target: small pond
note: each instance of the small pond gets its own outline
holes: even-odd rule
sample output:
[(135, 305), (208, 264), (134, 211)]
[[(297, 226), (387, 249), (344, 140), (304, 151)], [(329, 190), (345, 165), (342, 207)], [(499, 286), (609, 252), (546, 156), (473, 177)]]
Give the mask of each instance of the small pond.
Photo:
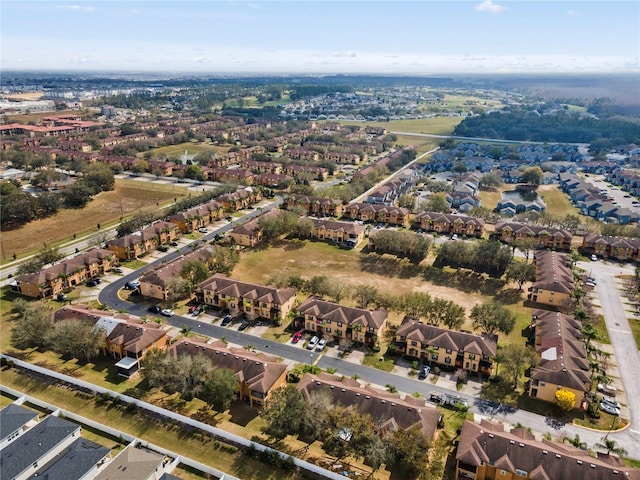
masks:
[(502, 192), (502, 199), (505, 200), (510, 199), (516, 201), (520, 201), (533, 202), (537, 200), (542, 200), (536, 191), (524, 190), (510, 190)]

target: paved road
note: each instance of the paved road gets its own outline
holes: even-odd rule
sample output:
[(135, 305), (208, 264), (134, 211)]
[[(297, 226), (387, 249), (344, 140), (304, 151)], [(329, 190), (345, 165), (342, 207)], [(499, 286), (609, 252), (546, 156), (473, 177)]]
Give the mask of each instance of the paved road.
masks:
[(614, 202), (619, 206), (630, 210), (637, 213), (640, 212), (640, 206), (632, 203), (637, 200), (637, 199), (624, 190), (605, 181), (603, 176), (590, 175), (589, 177), (585, 177), (584, 180), (590, 183), (599, 189), (603, 189), (607, 191), (608, 195), (612, 197)]
[(579, 262), (578, 266), (586, 270), (597, 282), (596, 291), (599, 297), (607, 328), (624, 387), (631, 417), (629, 431), (636, 439), (636, 446), (640, 445), (640, 355), (636, 344), (614, 280), (615, 276), (623, 273), (633, 275), (634, 271), (632, 267), (622, 266), (607, 262), (600, 261), (596, 262)]

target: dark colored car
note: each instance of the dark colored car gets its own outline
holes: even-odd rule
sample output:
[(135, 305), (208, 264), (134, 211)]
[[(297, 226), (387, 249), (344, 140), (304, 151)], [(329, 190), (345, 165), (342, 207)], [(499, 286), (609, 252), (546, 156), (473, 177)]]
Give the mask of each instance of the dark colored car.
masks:
[(56, 300), (59, 301), (66, 301), (68, 296), (62, 293), (58, 293), (56, 296)]
[(86, 282), (86, 286), (90, 287), (94, 287), (98, 285), (98, 282), (96, 280), (92, 279)]
[(230, 324), (232, 320), (232, 318), (230, 315), (226, 315), (223, 319), (221, 323), (221, 326), (226, 326)]
[(161, 311), (162, 310), (160, 306), (155, 305), (153, 306), (149, 306), (147, 310), (152, 313), (160, 313)]
[(430, 371), (430, 367), (428, 366), (423, 366), (418, 375), (418, 379), (422, 380), (426, 379)]
[(243, 321), (238, 328), (238, 331), (242, 331), (246, 329), (250, 324), (248, 321)]

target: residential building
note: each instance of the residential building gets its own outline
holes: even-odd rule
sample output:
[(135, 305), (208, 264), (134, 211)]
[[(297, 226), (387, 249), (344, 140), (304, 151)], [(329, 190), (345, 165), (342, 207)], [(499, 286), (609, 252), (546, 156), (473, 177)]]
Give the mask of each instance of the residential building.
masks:
[(568, 265), (567, 255), (548, 250), (544, 251), (539, 250), (534, 253), (534, 261), (536, 268), (536, 280), (532, 285), (528, 298), (534, 302), (550, 306), (557, 308), (564, 309), (569, 306), (571, 296), (574, 290), (574, 283), (572, 270)]
[(285, 197), (283, 207), (288, 210), (298, 207), (304, 209), (305, 213), (311, 216), (322, 217), (326, 216), (335, 217), (342, 215), (344, 207), (341, 200), (334, 199), (323, 197), (319, 197), (294, 194)]
[(409, 210), (405, 208), (378, 204), (360, 203), (350, 203), (345, 208), (345, 216), (352, 220), (357, 220), (365, 222), (377, 222), (406, 227), (409, 225)]
[(182, 233), (189, 233), (223, 218), (224, 212), (224, 206), (216, 200), (197, 206), (185, 211), (174, 214), (169, 217), (169, 221), (177, 226)]
[(195, 249), (168, 262), (146, 271), (139, 279), (140, 283), (140, 293), (144, 296), (164, 301), (172, 299), (174, 291), (175, 279), (180, 278), (184, 265), (188, 262), (194, 261), (203, 263), (208, 266), (211, 261), (215, 251), (215, 247), (211, 245), (207, 245)]
[(481, 238), (483, 234), (485, 224), (484, 219), (456, 214), (447, 214), (436, 212), (423, 211), (417, 214), (414, 222), (414, 226), (428, 232), (463, 235)]
[(573, 236), (568, 230), (525, 224), (514, 222), (498, 222), (495, 226), (495, 231), (494, 235), (497, 240), (510, 244), (517, 243), (522, 240), (535, 239), (537, 244), (536, 247), (566, 250), (570, 249)]
[(595, 254), (602, 258), (612, 258), (623, 261), (630, 260), (640, 261), (640, 238), (615, 237), (592, 234), (588, 234), (584, 236), (581, 250), (588, 255)]
[(497, 351), (497, 336), (488, 334), (478, 335), (468, 332), (450, 330), (433, 325), (423, 323), (411, 317), (405, 317), (396, 333), (395, 342), (397, 352), (408, 356), (426, 360), (445, 368), (453, 368), (489, 376), (493, 373), (493, 359)]
[(200, 342), (184, 339), (171, 347), (171, 351), (175, 356), (188, 355), (192, 356), (203, 355), (209, 359), (215, 368), (228, 369), (234, 372), (238, 380), (238, 392), (241, 399), (248, 400), (251, 406), (262, 406), (275, 389), (286, 386), (287, 366), (276, 358), (262, 353), (251, 352), (242, 348), (227, 347), (226, 343), (218, 341), (212, 343)]
[(140, 232), (127, 235), (111, 240), (106, 243), (108, 249), (115, 253), (118, 258), (124, 260), (131, 260), (155, 250), (158, 246), (165, 245), (175, 240), (178, 230), (178, 226), (173, 223), (160, 221), (140, 230)]
[(362, 416), (369, 415), (374, 421), (379, 430), (391, 432), (399, 430), (409, 430), (415, 427), (424, 435), (430, 438), (434, 437), (440, 417), (439, 411), (424, 400), (407, 395), (403, 399), (400, 394), (377, 389), (370, 386), (363, 386), (356, 379), (340, 377), (326, 373), (321, 372), (317, 374), (306, 373), (296, 385), (305, 400), (309, 402), (315, 392), (328, 392), (332, 399), (332, 404), (357, 412)]
[(246, 187), (228, 194), (222, 195), (217, 199), (223, 206), (226, 212), (234, 212), (248, 207), (258, 202), (262, 199), (262, 195), (259, 189), (256, 189), (252, 187)]
[(387, 323), (387, 312), (382, 310), (369, 310), (341, 305), (337, 303), (327, 301), (315, 296), (310, 296), (296, 309), (299, 315), (303, 316), (305, 329), (328, 337), (332, 336), (339, 341), (343, 339), (361, 343), (371, 346), (375, 345), (379, 337), (384, 333)]
[(39, 470), (35, 472), (31, 478), (50, 480), (88, 480), (94, 478), (97, 474), (101, 466), (107, 462), (110, 454), (109, 449), (89, 440), (82, 438), (78, 438), (68, 447), (59, 452), (52, 461), (42, 466)]
[(34, 411), (12, 403), (0, 410), (0, 450), (25, 432), (33, 422), (38, 420), (38, 414)]
[(464, 421), (460, 435), (456, 455), (456, 479), (487, 480), (499, 479), (512, 480), (519, 478), (561, 480), (577, 479), (584, 480), (618, 480), (622, 478), (630, 480), (640, 480), (640, 470), (627, 466), (618, 458), (609, 454), (599, 453), (594, 457), (586, 450), (545, 439), (538, 441), (533, 434), (524, 427), (517, 427), (505, 432), (503, 425), (483, 419), (478, 423)]
[(364, 240), (365, 228), (363, 225), (359, 225), (349, 222), (345, 222), (312, 218), (313, 227), (310, 233), (311, 238), (331, 241), (351, 248), (355, 247)]
[(203, 303), (221, 309), (227, 309), (235, 315), (244, 314), (251, 318), (284, 319), (293, 308), (296, 296), (296, 288), (279, 288), (253, 284), (229, 278), (219, 273), (201, 283), (198, 287), (196, 294), (197, 298)]
[(571, 316), (549, 311), (536, 309), (532, 313), (532, 320), (530, 326), (531, 336), (538, 359), (535, 366), (531, 369), (528, 395), (549, 402), (555, 402), (556, 392), (560, 389), (570, 391), (575, 395), (576, 407), (585, 407), (585, 396), (591, 389), (590, 367), (587, 353), (581, 331), (581, 323)]
[(18, 275), (11, 284), (12, 291), (34, 298), (44, 298), (54, 296), (78, 285), (91, 278), (97, 277), (111, 270), (117, 263), (117, 259), (112, 251), (97, 248), (93, 248), (85, 252), (69, 259), (63, 260), (52, 266), (43, 268), (37, 272)]
[(138, 445), (129, 445), (123, 450), (96, 476), (94, 480), (161, 480), (169, 463), (169, 459), (165, 456)]
[(260, 243), (262, 239), (262, 229), (260, 226), (261, 219), (270, 218), (275, 218), (281, 213), (277, 210), (273, 209), (267, 211), (256, 217), (249, 220), (243, 224), (235, 227), (231, 230), (229, 234), (236, 245), (246, 247), (253, 247)]

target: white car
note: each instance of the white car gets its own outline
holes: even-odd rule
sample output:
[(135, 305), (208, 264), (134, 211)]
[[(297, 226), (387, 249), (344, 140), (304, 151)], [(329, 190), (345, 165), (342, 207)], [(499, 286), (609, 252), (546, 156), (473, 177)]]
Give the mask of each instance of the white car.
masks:
[(612, 400), (608, 398), (604, 397), (602, 398), (601, 399), (601, 403), (603, 403), (609, 405), (614, 408), (620, 410), (621, 406), (620, 405), (616, 400)]
[(317, 344), (316, 349), (316, 351), (322, 351), (324, 348), (326, 344), (326, 340), (324, 339), (320, 339)]
[(612, 415), (618, 416), (620, 413), (620, 409), (614, 407), (608, 403), (602, 402), (600, 404), (600, 409), (603, 411)]
[(313, 336), (309, 341), (307, 345), (307, 349), (312, 351), (317, 344), (319, 340), (319, 337), (317, 336)]
[(592, 254), (591, 257), (591, 261), (597, 261), (598, 259), (598, 257), (594, 254)]
[(173, 310), (169, 309), (163, 309), (161, 312), (162, 315), (169, 317), (171, 317), (175, 315), (175, 313)]
[(202, 227), (200, 228), (198, 228), (198, 232), (203, 233), (208, 233), (208, 230), (206, 228)]

